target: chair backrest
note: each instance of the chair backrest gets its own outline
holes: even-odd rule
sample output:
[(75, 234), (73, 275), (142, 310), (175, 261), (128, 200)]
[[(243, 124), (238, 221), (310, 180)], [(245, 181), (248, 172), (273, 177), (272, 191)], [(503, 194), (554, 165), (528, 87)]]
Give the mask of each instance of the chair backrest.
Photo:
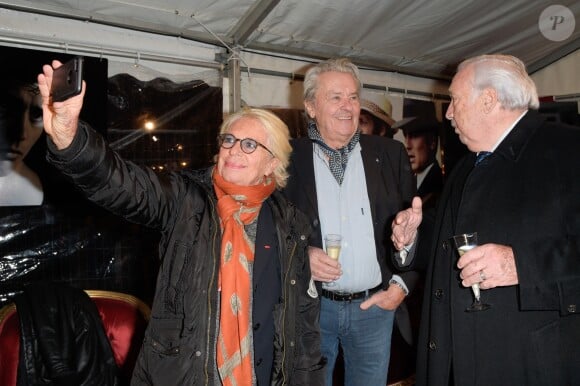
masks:
[(20, 338), (20, 334), (19, 319), (16, 310), (15, 304), (11, 303), (0, 309), (0, 385), (8, 385), (6, 386), (16, 385), (17, 369), (19, 360)]
[[(150, 315), (150, 309), (143, 301), (131, 295), (112, 291), (94, 290), (85, 290), (96, 305), (117, 364), (121, 375), (127, 383), (130, 379), (141, 345)], [(0, 385), (7, 386), (16, 385), (20, 343), (20, 325), (16, 305), (12, 303), (0, 308)]]

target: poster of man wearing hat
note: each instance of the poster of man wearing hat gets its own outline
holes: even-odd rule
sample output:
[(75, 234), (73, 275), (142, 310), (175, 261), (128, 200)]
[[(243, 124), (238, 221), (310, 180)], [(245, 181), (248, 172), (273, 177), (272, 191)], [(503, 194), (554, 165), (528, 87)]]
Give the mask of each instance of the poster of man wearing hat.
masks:
[(434, 117), (420, 117), (415, 117), (397, 128), (401, 129), (405, 140), (405, 145), (412, 169), (417, 179), (417, 193), (423, 200), (424, 207), (433, 195), (437, 194), (442, 190), (443, 184), (443, 175), (442, 170), (436, 157), (437, 153), (440, 124)]

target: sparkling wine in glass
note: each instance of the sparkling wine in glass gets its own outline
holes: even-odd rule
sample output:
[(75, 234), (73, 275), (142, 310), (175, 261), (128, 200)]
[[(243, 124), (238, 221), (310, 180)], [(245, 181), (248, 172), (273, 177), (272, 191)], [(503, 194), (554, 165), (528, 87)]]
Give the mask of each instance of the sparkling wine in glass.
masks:
[[(478, 245), (478, 239), (477, 232), (472, 232), (454, 236), (453, 237), (459, 256), (461, 256), (468, 251), (472, 249)], [(474, 300), (471, 306), (465, 309), (468, 312), (483, 311), (489, 309), (491, 305), (482, 302), (481, 297), (479, 283), (476, 283), (471, 286), (474, 296)]]
[[(338, 260), (340, 253), (342, 241), (342, 238), (340, 234), (327, 234), (325, 237), (325, 248), (326, 254), (334, 260)], [(337, 284), (333, 281), (325, 283), (327, 287), (332, 287)]]

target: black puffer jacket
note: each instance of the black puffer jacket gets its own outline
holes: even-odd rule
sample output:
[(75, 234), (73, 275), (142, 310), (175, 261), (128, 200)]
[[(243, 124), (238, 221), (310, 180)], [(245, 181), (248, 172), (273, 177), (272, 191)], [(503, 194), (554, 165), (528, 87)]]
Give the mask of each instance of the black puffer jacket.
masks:
[[(220, 384), (215, 362), (215, 348), (219, 307), (217, 285), (221, 236), (215, 196), (211, 181), (211, 169), (197, 172), (168, 173), (162, 176), (123, 160), (108, 147), (102, 137), (81, 123), (74, 141), (67, 149), (58, 152), (50, 141), (48, 159), (79, 186), (92, 201), (128, 219), (161, 230), (160, 252), (162, 260), (150, 322), (131, 384), (178, 385), (209, 385)], [(323, 385), (323, 360), (320, 353), (319, 318), (319, 300), (313, 287), (307, 253), (308, 225), (303, 215), (276, 190), (266, 202), (271, 209), (277, 234), (282, 288), (280, 303), (275, 307), (273, 385)]]

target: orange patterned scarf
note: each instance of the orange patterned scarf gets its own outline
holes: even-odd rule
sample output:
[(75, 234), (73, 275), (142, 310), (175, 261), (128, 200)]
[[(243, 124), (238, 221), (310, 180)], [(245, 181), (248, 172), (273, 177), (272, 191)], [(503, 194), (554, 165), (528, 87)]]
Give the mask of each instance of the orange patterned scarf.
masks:
[(214, 168), (213, 179), (214, 187), (218, 200), (217, 210), (221, 220), (223, 232), (222, 236), (220, 274), (219, 281), (221, 289), (221, 297), (219, 331), (217, 353), (217, 364), (222, 382), (224, 386), (251, 385), (253, 377), (253, 367), (251, 359), (252, 342), (251, 337), (251, 302), (250, 296), (251, 290), (250, 265), (254, 260), (254, 240), (250, 240), (245, 231), (244, 226), (253, 222), (258, 216), (262, 203), (275, 190), (275, 181), (269, 180), (267, 184), (248, 186), (240, 186), (226, 182)]

